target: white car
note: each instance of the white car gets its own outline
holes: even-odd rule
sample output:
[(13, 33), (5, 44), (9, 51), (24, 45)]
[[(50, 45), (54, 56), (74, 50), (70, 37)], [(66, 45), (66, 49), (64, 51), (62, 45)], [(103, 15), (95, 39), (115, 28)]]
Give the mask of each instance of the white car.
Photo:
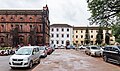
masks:
[(39, 48), (41, 55), (41, 57), (47, 57), (47, 47), (45, 46), (40, 46)]
[(101, 56), (101, 51), (99, 47), (94, 45), (90, 45), (92, 46), (87, 46), (85, 50), (85, 53), (92, 56)]
[(82, 45), (77, 48), (81, 49), (85, 49), (87, 47), (84, 45)]
[(9, 62), (10, 67), (13, 69), (17, 67), (27, 67), (32, 68), (33, 64), (37, 62), (38, 63), (40, 63), (40, 55), (39, 46), (26, 46), (22, 47), (19, 49), (18, 50), (15, 54), (10, 57)]

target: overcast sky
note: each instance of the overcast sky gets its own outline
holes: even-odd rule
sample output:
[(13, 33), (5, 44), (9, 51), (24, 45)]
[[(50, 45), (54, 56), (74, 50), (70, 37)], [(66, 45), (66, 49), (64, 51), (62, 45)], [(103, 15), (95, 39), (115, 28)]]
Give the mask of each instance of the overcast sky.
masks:
[(68, 24), (72, 26), (74, 25), (75, 26), (85, 26), (89, 25), (89, 23), (88, 18), (90, 17), (90, 13), (86, 10), (88, 10), (86, 0), (0, 0), (0, 9), (43, 9), (41, 8), (47, 4), (49, 8), (50, 16), (50, 20), (51, 24), (58, 23)]

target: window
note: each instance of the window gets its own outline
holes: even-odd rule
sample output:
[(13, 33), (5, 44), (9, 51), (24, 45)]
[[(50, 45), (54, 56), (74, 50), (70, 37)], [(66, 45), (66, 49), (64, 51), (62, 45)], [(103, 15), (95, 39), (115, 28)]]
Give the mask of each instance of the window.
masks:
[(78, 38), (78, 35), (76, 35), (76, 38)]
[(62, 34), (62, 37), (64, 37), (64, 34)]
[(119, 51), (117, 48), (113, 47), (112, 50), (112, 51), (116, 51), (114, 52)]
[(20, 26), (21, 30), (23, 26), (21, 24)]
[(11, 17), (10, 20), (13, 21), (13, 17)]
[(69, 31), (69, 29), (66, 30)]
[(52, 37), (54, 37), (54, 34), (51, 34)]
[(91, 35), (91, 38), (93, 38), (93, 35)]
[(75, 42), (78, 43), (78, 41)]
[(32, 17), (28, 18), (31, 20), (29, 21), (32, 21)]
[(1, 20), (4, 21), (5, 20), (4, 17), (1, 17)]
[(64, 31), (63, 27), (62, 30), (63, 31)]
[(58, 27), (56, 30), (57, 31), (59, 31)]
[(4, 28), (4, 25), (1, 25), (2, 28)]
[(39, 25), (40, 31), (41, 32), (42, 31), (41, 26), (42, 25)]
[(23, 21), (23, 17), (20, 17), (20, 21)]
[(4, 37), (3, 39), (2, 37), (0, 42), (3, 43), (4, 43)]
[(81, 35), (81, 38), (83, 38), (83, 35)]
[(30, 28), (32, 28), (32, 25), (30, 25)]
[(52, 30), (53, 31), (54, 31), (53, 27)]
[(93, 30), (91, 30), (91, 33), (93, 33)]
[(64, 44), (64, 41), (60, 42), (63, 44)]
[(75, 32), (78, 33), (78, 31)]
[(112, 49), (112, 47), (105, 47), (104, 50), (111, 51)]
[(54, 44), (54, 42), (55, 41), (51, 40), (51, 44)]
[(82, 29), (81, 32), (82, 33), (83, 33)]
[(69, 37), (69, 34), (67, 34), (67, 37)]
[(98, 30), (96, 30), (96, 33), (98, 33)]
[(81, 41), (81, 44), (83, 44), (83, 41)]
[(93, 44), (93, 41), (91, 41), (91, 44)]
[(58, 44), (59, 44), (59, 41), (55, 42)]
[(13, 27), (13, 25), (10, 26)]
[(59, 34), (57, 34), (57, 37), (59, 37)]

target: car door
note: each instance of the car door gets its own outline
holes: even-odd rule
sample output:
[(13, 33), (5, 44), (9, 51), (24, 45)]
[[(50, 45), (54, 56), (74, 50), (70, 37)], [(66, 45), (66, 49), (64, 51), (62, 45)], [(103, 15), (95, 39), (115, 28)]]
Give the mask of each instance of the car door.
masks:
[(32, 57), (33, 62), (37, 61), (36, 60), (36, 48), (33, 48)]
[(40, 55), (41, 55), (38, 47), (36, 49), (36, 58), (39, 59)]
[(103, 53), (103, 57), (104, 55), (108, 58), (111, 58), (111, 53), (112, 47), (108, 46), (109, 47), (105, 47)]
[(88, 45), (86, 48), (86, 53), (89, 54), (90, 54), (90, 47)]
[(111, 58), (115, 60), (119, 60), (120, 56), (119, 55), (120, 50), (119, 52), (118, 48), (114, 47), (112, 47), (112, 48), (111, 52), (112, 50), (111, 54)]

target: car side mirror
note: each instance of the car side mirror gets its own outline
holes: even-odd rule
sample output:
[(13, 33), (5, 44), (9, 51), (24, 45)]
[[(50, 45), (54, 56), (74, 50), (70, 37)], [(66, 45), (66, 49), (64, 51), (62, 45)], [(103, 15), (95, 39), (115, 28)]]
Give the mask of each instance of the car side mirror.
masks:
[(35, 55), (35, 52), (32, 52), (32, 55)]

